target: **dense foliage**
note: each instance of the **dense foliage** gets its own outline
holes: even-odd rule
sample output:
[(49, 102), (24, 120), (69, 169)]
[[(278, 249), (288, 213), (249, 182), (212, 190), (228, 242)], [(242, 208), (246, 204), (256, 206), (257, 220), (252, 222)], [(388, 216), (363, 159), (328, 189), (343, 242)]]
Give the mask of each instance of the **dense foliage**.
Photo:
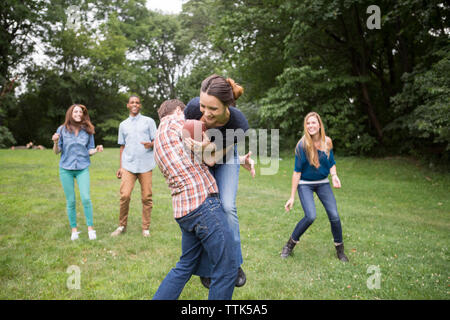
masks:
[[(156, 109), (164, 99), (177, 97), (186, 102), (197, 94), (202, 79), (214, 72), (232, 77), (244, 86), (245, 93), (238, 103), (254, 128), (280, 128), (282, 148), (291, 148), (302, 134), (302, 121), (305, 114), (314, 109), (321, 114), (338, 153), (367, 155), (408, 154), (438, 158), (447, 162), (450, 152), (450, 112), (449, 76), (450, 72), (449, 7), (445, 2), (433, 0), (378, 1), (380, 29), (370, 27), (377, 17), (376, 12), (367, 8), (375, 3), (367, 0), (235, 0), (192, 0), (184, 2), (182, 12), (175, 16), (147, 10), (144, 0), (63, 1), (22, 1), (6, 0), (0, 6), (1, 39), (0, 62), (0, 147), (31, 141), (37, 144), (49, 145), (51, 134), (62, 121), (67, 107), (74, 102), (87, 105), (96, 128), (96, 140), (110, 146), (115, 146), (118, 123), (127, 116), (125, 105), (129, 93), (141, 95), (145, 114), (157, 119)], [(71, 27), (68, 7), (75, 5), (82, 22), (79, 28)]]

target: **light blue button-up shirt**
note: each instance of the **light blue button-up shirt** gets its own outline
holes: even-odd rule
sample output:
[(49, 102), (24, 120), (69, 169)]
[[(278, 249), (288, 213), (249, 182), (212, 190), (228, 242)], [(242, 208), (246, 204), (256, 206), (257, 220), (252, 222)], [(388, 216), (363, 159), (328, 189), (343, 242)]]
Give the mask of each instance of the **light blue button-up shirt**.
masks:
[(64, 126), (60, 126), (57, 130), (57, 132), (60, 136), (58, 143), (58, 146), (61, 151), (60, 167), (67, 170), (82, 170), (86, 168), (90, 165), (89, 149), (95, 149), (94, 135), (88, 133), (84, 129), (80, 129), (77, 136), (74, 132), (69, 132)]
[(140, 142), (149, 142), (154, 140), (156, 131), (157, 130), (155, 121), (151, 117), (144, 116), (139, 113), (136, 117), (131, 116), (119, 124), (118, 144), (126, 146), (125, 147), (122, 154), (122, 167), (128, 171), (134, 173), (143, 173), (153, 170), (156, 164), (154, 158), (153, 148), (145, 149), (144, 145)]

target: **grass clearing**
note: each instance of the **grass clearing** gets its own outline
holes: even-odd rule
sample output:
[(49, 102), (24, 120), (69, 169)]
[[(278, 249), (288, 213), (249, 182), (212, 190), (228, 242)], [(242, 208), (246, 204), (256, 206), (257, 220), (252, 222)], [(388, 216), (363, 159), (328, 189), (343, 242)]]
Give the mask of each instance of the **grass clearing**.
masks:
[[(283, 206), (289, 195), (293, 157), (286, 156), (280, 161), (277, 175), (251, 177), (246, 171), (241, 173), (237, 203), (247, 284), (235, 290), (233, 299), (449, 299), (450, 181), (450, 175), (429, 171), (404, 158), (374, 159), (351, 157), (336, 157), (338, 171), (343, 187), (339, 190), (334, 190), (342, 223), (345, 246), (350, 263), (344, 264), (336, 259), (329, 223), (325, 211), (317, 199), (317, 219), (304, 235), (289, 259), (281, 260), (279, 256), (282, 247), (303, 215), (298, 196), (293, 211), (285, 214)], [(98, 239), (90, 242), (77, 188), (77, 217), (81, 240), (72, 242), (65, 207), (65, 200), (58, 172), (59, 156), (55, 156), (51, 150), (0, 150), (0, 299), (151, 299), (164, 277), (179, 259), (181, 234), (173, 217), (169, 190), (159, 170), (155, 168), (153, 176), (153, 197), (154, 201), (149, 238), (141, 237), (141, 220), (140, 185), (136, 184), (132, 197), (127, 233), (115, 239), (108, 235), (117, 227), (119, 211), (119, 180), (115, 177), (118, 161), (119, 149), (107, 149), (102, 153), (93, 156), (90, 169), (92, 198), (94, 210), (94, 223)], [(180, 299), (207, 299), (208, 292), (194, 276), (186, 286)], [(81, 290), (69, 290), (66, 284), (69, 274), (65, 272), (70, 265), (79, 266), (81, 273)], [(380, 289), (369, 289), (366, 282), (373, 274), (368, 272), (369, 266), (378, 266), (381, 277)]]

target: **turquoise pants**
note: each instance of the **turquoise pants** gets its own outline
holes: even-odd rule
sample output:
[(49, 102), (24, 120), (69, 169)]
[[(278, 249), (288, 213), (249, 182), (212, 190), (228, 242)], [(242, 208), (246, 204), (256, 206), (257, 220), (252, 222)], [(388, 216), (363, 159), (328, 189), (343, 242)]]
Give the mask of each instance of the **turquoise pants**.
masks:
[(84, 209), (84, 213), (86, 218), (86, 222), (87, 226), (93, 226), (93, 208), (92, 203), (90, 197), (90, 182), (89, 167), (82, 170), (67, 170), (60, 167), (60, 178), (64, 191), (66, 199), (66, 203), (67, 213), (69, 219), (70, 227), (75, 228), (77, 227), (76, 216), (76, 201), (74, 183), (75, 178), (79, 188), (81, 201)]

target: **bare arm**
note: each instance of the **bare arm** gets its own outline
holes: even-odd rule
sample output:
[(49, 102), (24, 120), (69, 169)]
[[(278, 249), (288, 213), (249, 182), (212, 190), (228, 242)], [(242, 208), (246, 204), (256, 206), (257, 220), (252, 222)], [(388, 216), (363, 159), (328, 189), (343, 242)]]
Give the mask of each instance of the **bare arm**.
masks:
[(217, 150), (215, 144), (211, 142), (205, 133), (203, 133), (203, 138), (202, 142), (196, 141), (191, 138), (186, 138), (183, 140), (188, 149), (192, 150), (196, 156), (202, 160), (206, 165), (211, 166), (215, 164), (230, 150), (235, 146), (231, 145), (223, 149)]
[(215, 150), (215, 145), (212, 142), (211, 144), (214, 149), (214, 150), (208, 150), (208, 147), (204, 150), (203, 155), (203, 160), (208, 166), (212, 166), (222, 159), (224, 155), (234, 147), (234, 145), (231, 145), (225, 148), (226, 149)]
[(333, 165), (330, 169), (330, 173), (332, 176), (332, 183), (334, 188), (341, 188), (341, 183), (339, 178), (337, 174), (337, 172), (336, 165)]
[(101, 152), (103, 151), (103, 147), (102, 145), (98, 145), (96, 148), (92, 149), (91, 148), (88, 152), (90, 156), (91, 156), (97, 153), (97, 152)]
[(60, 153), (61, 151), (58, 146), (58, 143), (60, 136), (58, 133), (56, 133), (52, 136), (53, 144), (54, 142), (53, 147), (53, 152), (56, 154)]
[[(330, 169), (330, 173), (332, 177), (332, 183), (334, 188), (341, 188), (341, 184), (340, 180), (337, 175), (337, 172), (336, 165), (333, 165)], [(329, 149), (330, 150), (334, 149), (333, 148), (333, 144), (331, 138), (327, 137), (326, 138), (326, 142)]]
[(301, 174), (300, 172), (296, 172), (294, 171), (292, 175), (291, 184), (291, 193), (290, 197), (286, 203), (285, 205), (285, 209), (286, 211), (290, 211), (292, 209), (294, 202), (295, 196), (301, 176)]
[(121, 179), (122, 175), (122, 171), (121, 173), (122, 167), (122, 154), (125, 147), (126, 146), (122, 145), (120, 147), (120, 165), (118, 170), (116, 174), (116, 177), (119, 179)]

